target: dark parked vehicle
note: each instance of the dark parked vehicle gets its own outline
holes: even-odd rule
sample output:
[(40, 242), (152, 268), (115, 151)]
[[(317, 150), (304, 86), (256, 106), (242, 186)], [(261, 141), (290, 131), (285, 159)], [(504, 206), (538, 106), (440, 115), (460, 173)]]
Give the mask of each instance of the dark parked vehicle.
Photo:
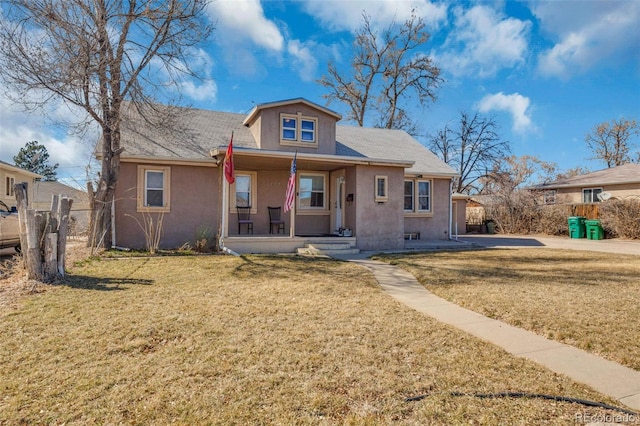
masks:
[(7, 248), (12, 247), (16, 249), (16, 251), (20, 251), (19, 225), (18, 218), (18, 214), (15, 208), (10, 209), (4, 202), (0, 201), (0, 248)]

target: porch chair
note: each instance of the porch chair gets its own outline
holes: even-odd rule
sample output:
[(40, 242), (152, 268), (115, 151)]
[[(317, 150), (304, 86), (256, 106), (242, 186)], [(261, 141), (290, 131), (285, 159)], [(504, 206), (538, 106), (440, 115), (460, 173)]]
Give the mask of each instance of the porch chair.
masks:
[(284, 228), (285, 222), (281, 218), (281, 207), (268, 207), (269, 216), (270, 224), (270, 233), (272, 233), (274, 224), (277, 228), (277, 233), (279, 234), (281, 229), (284, 234), (285, 230), (285, 226)]
[(238, 221), (238, 234), (242, 233), (241, 232), (241, 225), (247, 225), (247, 232), (253, 234), (253, 221), (250, 216), (251, 209), (250, 205), (246, 207), (236, 207), (237, 211)]

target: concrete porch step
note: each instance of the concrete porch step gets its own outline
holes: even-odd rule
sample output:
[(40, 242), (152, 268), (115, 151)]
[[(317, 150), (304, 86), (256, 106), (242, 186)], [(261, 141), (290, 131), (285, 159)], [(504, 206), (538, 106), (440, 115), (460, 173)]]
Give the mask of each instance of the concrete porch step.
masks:
[(305, 244), (305, 248), (306, 247), (312, 248), (320, 250), (339, 250), (348, 249), (352, 248), (350, 242), (344, 242), (341, 241), (337, 242), (317, 242), (309, 243)]
[(311, 255), (325, 255), (348, 254), (357, 254), (360, 252), (359, 249), (351, 247), (350, 243), (346, 242), (337, 242), (335, 243), (319, 243), (305, 244), (305, 247), (296, 249), (298, 254)]

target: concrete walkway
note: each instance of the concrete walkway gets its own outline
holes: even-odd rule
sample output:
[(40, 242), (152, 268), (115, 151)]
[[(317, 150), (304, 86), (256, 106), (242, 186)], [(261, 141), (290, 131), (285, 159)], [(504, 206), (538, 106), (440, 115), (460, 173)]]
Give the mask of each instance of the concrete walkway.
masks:
[(347, 261), (351, 261), (369, 268), (373, 273), (383, 290), (399, 301), (418, 311), (503, 348), (511, 354), (529, 359), (548, 368), (553, 371), (567, 376), (619, 401), (623, 404), (635, 410), (640, 410), (640, 372), (596, 356), (574, 347), (550, 340), (530, 332), (484, 316), (447, 301), (431, 293), (420, 284), (412, 274), (400, 268), (381, 262), (368, 259), (369, 253), (363, 253), (356, 255), (343, 255), (334, 257)]

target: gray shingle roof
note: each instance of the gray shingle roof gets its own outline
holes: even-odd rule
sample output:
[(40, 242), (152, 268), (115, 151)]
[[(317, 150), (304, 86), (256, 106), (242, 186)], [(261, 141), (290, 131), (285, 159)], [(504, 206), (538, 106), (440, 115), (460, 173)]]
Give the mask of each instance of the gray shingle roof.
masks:
[[(156, 126), (151, 126), (129, 110), (123, 111), (123, 118), (122, 133), (122, 145), (125, 149), (122, 157), (148, 157), (180, 160), (207, 160), (212, 149), (228, 146), (232, 130), (234, 135), (234, 147), (259, 149), (251, 132), (242, 124), (247, 115), (242, 114), (194, 109), (180, 108), (175, 120), (168, 119)], [(416, 162), (407, 172), (452, 176), (456, 172), (434, 154), (404, 131), (339, 125), (336, 129), (336, 155), (363, 158), (396, 160)]]
[(559, 180), (540, 185), (536, 188), (545, 189), (591, 186), (598, 185), (627, 184), (628, 183), (640, 183), (640, 164), (629, 163), (623, 165), (573, 177)]
[(78, 203), (88, 207), (88, 196), (87, 192), (77, 189), (56, 181), (36, 181), (34, 184), (33, 203), (38, 204), (50, 204), (52, 199), (52, 195), (60, 195), (64, 197), (68, 197), (74, 199), (74, 208), (79, 208)]
[(455, 171), (429, 150), (404, 131), (398, 130), (349, 126), (336, 126), (336, 137), (337, 141), (336, 154), (341, 155), (407, 161), (415, 161), (414, 165), (406, 171), (412, 173), (425, 173), (443, 175), (456, 175)]

